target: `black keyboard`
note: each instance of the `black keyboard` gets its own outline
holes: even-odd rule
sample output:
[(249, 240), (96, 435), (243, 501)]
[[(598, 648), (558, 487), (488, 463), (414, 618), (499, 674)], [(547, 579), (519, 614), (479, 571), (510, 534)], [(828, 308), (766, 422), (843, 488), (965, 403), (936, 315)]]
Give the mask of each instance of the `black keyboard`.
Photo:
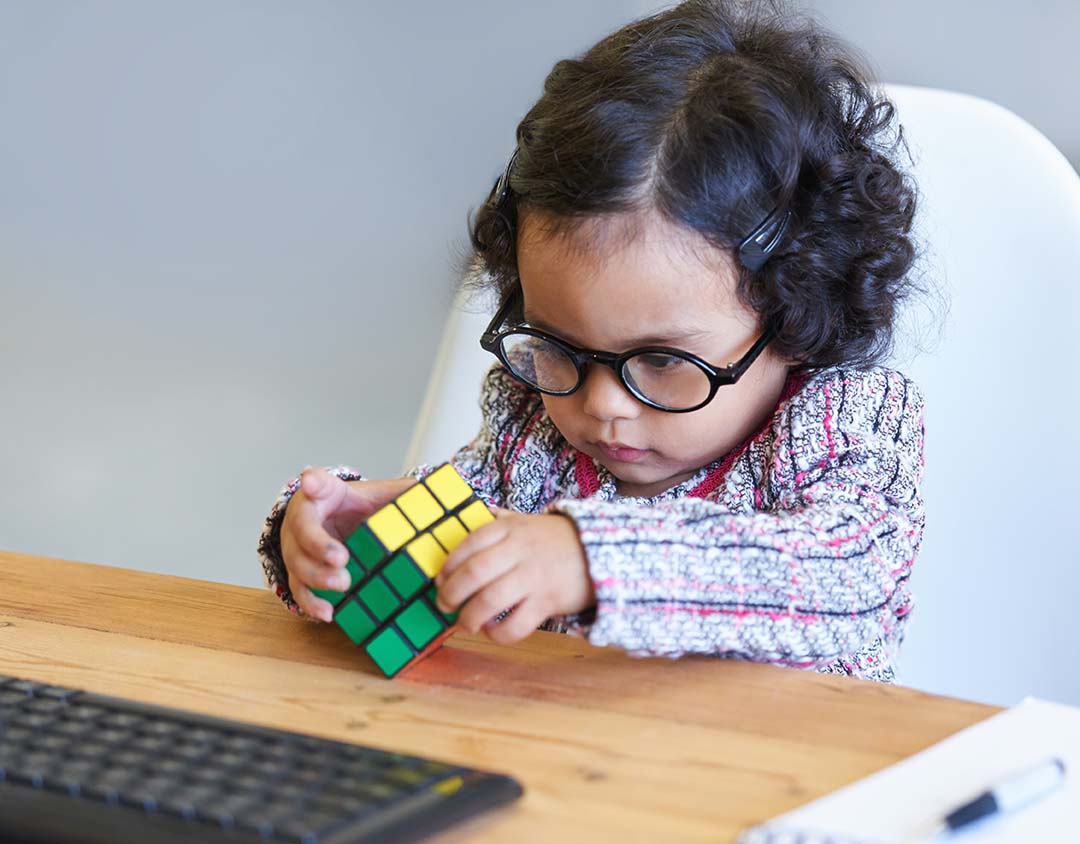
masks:
[(351, 842), (415, 842), (462, 819), (521, 796), (521, 786), (509, 777), (442, 762), (0, 675), (0, 840), (7, 842), (63, 842), (67, 844), (175, 844), (182, 842), (292, 842), (296, 844), (345, 844)]

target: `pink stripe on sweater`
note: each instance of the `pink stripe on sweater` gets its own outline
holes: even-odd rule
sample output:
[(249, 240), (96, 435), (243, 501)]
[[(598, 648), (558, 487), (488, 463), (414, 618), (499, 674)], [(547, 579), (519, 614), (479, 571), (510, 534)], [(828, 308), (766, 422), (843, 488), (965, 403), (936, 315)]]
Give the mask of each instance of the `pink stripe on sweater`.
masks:
[(614, 578), (604, 578), (594, 582), (594, 588), (601, 589), (608, 587), (624, 587), (641, 591), (651, 587), (692, 590), (715, 593), (733, 592), (740, 595), (750, 592), (769, 594), (777, 594), (786, 596), (790, 594), (788, 590), (761, 584), (750, 586), (746, 584), (710, 583), (683, 578), (675, 578), (648, 581), (634, 580), (621, 581)]
[(773, 621), (789, 619), (807, 623), (821, 623), (826, 621), (825, 617), (819, 615), (771, 610), (765, 610), (745, 607), (736, 609), (716, 607), (685, 607), (665, 604), (652, 606), (620, 607), (620, 612), (636, 614), (649, 614), (658, 612), (670, 615), (685, 613), (701, 616), (725, 615), (737, 618), (745, 618), (751, 616), (766, 617)]

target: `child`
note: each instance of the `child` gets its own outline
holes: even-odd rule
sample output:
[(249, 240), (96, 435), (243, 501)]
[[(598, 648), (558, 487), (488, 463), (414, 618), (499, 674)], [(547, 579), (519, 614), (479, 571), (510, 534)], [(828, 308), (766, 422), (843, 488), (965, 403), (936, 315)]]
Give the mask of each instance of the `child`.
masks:
[[(706, 653), (896, 682), (894, 660), (912, 604), (907, 584), (922, 535), (922, 401), (905, 376), (874, 364), (889, 350), (895, 309), (910, 287), (915, 187), (890, 159), (903, 136), (893, 136), (893, 106), (873, 91), (842, 46), (812, 25), (783, 13), (694, 0), (622, 28), (577, 59), (556, 63), (540, 98), (519, 125), (517, 151), (470, 227), (473, 251), (468, 283), (498, 291), (502, 305), (482, 341), (499, 359), (483, 381), (481, 432), (449, 459), (500, 517), (471, 534), (449, 557), (437, 581), (441, 609), (460, 610), (460, 626), (504, 643), (522, 639), (539, 625), (640, 654)], [(346, 588), (344, 537), (367, 515), (431, 470), (423, 465), (401, 480), (367, 481), (351, 469), (309, 470), (285, 488), (267, 521), (258, 549), (269, 583), (291, 610), (330, 621), (332, 608), (309, 590)]]

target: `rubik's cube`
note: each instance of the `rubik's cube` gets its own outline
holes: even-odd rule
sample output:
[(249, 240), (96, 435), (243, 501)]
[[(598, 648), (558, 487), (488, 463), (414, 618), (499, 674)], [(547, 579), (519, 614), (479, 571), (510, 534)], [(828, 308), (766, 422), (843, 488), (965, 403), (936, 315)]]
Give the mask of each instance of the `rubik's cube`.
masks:
[(456, 614), (444, 614), (435, 606), (436, 590), (433, 581), (450, 553), (471, 531), (494, 519), (491, 512), (449, 462), (372, 514), (345, 542), (351, 555), (346, 567), (352, 583), (345, 592), (313, 588), (313, 592), (334, 605), (334, 620), (356, 645), (363, 647), (387, 677), (392, 677), (432, 653), (453, 632)]

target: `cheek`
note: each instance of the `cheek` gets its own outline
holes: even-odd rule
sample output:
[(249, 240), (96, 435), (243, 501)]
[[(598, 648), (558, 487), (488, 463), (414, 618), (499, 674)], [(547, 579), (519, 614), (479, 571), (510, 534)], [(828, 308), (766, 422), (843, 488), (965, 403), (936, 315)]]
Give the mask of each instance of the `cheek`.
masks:
[(573, 443), (576, 438), (577, 427), (581, 414), (576, 405), (576, 394), (570, 396), (560, 397), (543, 395), (542, 400), (548, 415), (557, 428), (567, 440)]

